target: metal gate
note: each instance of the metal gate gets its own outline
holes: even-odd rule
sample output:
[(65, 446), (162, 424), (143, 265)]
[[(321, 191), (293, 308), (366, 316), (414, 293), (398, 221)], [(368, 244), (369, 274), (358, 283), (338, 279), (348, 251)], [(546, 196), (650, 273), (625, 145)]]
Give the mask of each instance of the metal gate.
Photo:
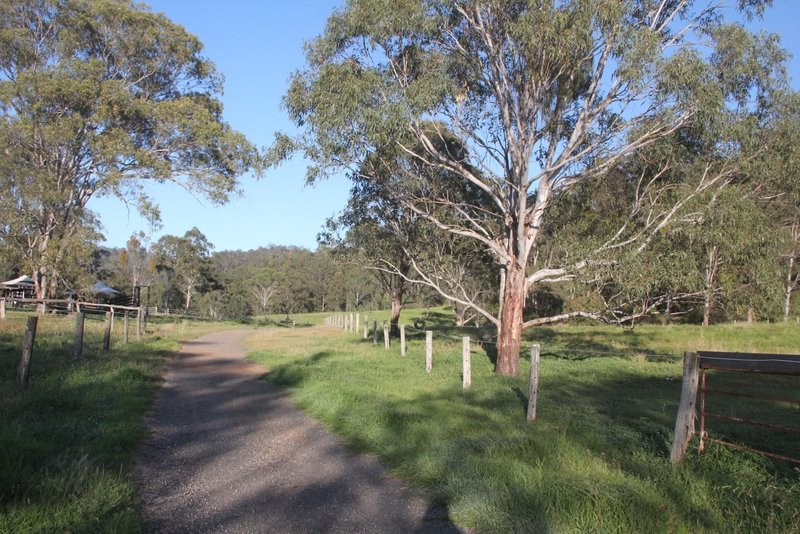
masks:
[(717, 388), (709, 385), (709, 370), (736, 373), (756, 373), (760, 374), (800, 376), (800, 355), (717, 352), (698, 352), (701, 396), (700, 403), (700, 453), (704, 450), (706, 441), (733, 448), (747, 451), (790, 462), (800, 464), (800, 458), (734, 443), (715, 437), (710, 436), (706, 430), (706, 419), (714, 419), (767, 429), (773, 432), (800, 434), (800, 427), (778, 424), (773, 422), (732, 415), (726, 415), (706, 410), (707, 396), (718, 396), (746, 399), (757, 401), (770, 401), (800, 406), (800, 398), (788, 398), (781, 396), (765, 395)]

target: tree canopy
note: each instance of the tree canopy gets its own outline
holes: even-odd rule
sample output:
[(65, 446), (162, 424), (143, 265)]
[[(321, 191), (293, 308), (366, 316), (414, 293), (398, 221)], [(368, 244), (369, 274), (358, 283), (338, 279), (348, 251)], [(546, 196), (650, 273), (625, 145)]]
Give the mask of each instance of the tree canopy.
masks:
[(257, 152), (247, 139), (223, 122), (221, 101), (222, 79), (211, 62), (202, 55), (202, 42), (169, 19), (129, 0), (13, 0), (0, 3), (0, 147), (0, 185), (8, 202), (15, 203), (14, 220), (0, 219), (0, 245), (22, 249), (27, 269), (35, 276), (38, 296), (45, 297), (54, 290), (60, 270), (86, 228), (98, 225), (85, 206), (94, 195), (115, 195), (136, 205), (141, 212), (157, 218), (158, 211), (147, 195), (144, 185), (148, 180), (172, 180), (219, 203), (236, 189), (236, 178), (258, 163)]
[[(390, 144), (429, 168), (442, 169), (483, 192), (486, 202), (473, 203), (450, 199), (444, 190), (424, 199), (409, 197), (406, 204), (439, 229), (474, 240), (491, 253), (500, 270), (497, 311), (478, 308), (498, 328), (498, 373), (517, 375), (522, 327), (545, 322), (523, 318), (525, 299), (538, 285), (574, 279), (598, 264), (612, 264), (621, 250), (642, 252), (654, 243), (654, 237), (680, 220), (693, 201), (730, 182), (751, 146), (742, 139), (785, 78), (782, 63), (786, 56), (774, 36), (750, 34), (741, 24), (725, 22), (722, 6), (705, 2), (627, 1), (536, 1), (352, 0), (330, 18), (323, 34), (307, 45), (308, 68), (296, 74), (285, 99), (289, 113), (301, 130), (298, 137), (278, 136), (272, 154), (276, 158), (298, 149), (315, 162), (307, 178), (313, 181), (336, 169), (353, 169)], [(557, 264), (539, 261), (544, 229), (557, 198), (590, 181), (608, 179), (635, 154), (691, 130), (707, 150), (695, 151), (679, 197), (668, 193), (677, 190), (661, 178), (674, 180), (675, 157), (659, 157), (635, 185), (622, 226), (592, 247), (572, 251)], [(748, 15), (756, 14), (767, 2), (741, 2)], [(454, 153), (447, 138), (454, 134), (467, 151)], [(402, 169), (408, 181), (424, 179), (413, 166)], [(432, 282), (443, 295), (448, 290), (420, 272), (420, 279)]]

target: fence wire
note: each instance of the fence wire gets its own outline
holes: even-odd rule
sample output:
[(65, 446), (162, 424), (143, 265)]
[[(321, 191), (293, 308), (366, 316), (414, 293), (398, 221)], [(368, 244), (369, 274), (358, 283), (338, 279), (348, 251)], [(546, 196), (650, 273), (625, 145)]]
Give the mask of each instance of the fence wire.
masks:
[[(549, 355), (554, 355), (558, 352), (584, 354), (588, 357), (594, 356), (617, 357), (637, 357), (675, 359), (681, 358), (682, 354), (650, 352), (644, 349), (610, 350), (604, 350), (580, 348), (574, 348), (555, 345), (547, 345), (547, 352), (542, 352), (542, 356)], [(499, 343), (495, 340), (490, 340), (469, 336), (459, 336), (443, 333), (434, 329), (422, 329), (407, 325), (403, 325), (406, 332), (411, 332), (423, 334), (428, 331), (433, 332), (434, 338), (450, 340), (456, 342), (461, 342), (463, 337), (470, 337), (471, 341), (477, 344), (484, 345), (492, 345), (496, 346)], [(543, 348), (546, 343), (533, 341), (528, 341), (520, 344), (520, 351), (529, 352), (536, 344)]]

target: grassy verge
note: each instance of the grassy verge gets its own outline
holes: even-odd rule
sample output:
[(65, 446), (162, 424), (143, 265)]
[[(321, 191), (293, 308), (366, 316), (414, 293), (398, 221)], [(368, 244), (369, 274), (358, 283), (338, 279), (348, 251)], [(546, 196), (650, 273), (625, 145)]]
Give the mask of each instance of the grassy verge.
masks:
[[(29, 389), (22, 393), (16, 389), (15, 376), (26, 318), (12, 313), (9, 318), (0, 322), (0, 482), (0, 532), (133, 532), (142, 530), (136, 510), (136, 494), (129, 470), (131, 455), (143, 436), (142, 417), (150, 407), (167, 357), (179, 348), (180, 341), (195, 337), (221, 325), (178, 323), (151, 324), (148, 333), (141, 341), (114, 345), (110, 353), (101, 353), (102, 321), (86, 319), (84, 357), (77, 361), (72, 358), (74, 319), (51, 316), (40, 317), (32, 363)], [(122, 328), (119, 320), (115, 328)]]
[[(345, 438), (354, 450), (376, 452), (391, 471), (443, 504), (457, 523), (484, 532), (539, 531), (572, 532), (800, 532), (800, 470), (790, 465), (714, 446), (701, 457), (694, 452), (676, 467), (667, 461), (680, 389), (680, 359), (653, 355), (702, 348), (725, 350), (795, 352), (800, 345), (799, 329), (774, 324), (746, 328), (643, 327), (631, 332), (608, 328), (570, 327), (534, 330), (529, 340), (543, 343), (538, 420), (532, 424), (525, 423), (527, 380), (493, 376), (490, 351), (473, 348), (473, 388), (463, 392), (460, 377), (460, 344), (437, 334), (433, 373), (425, 373), (423, 344), (417, 336), (411, 339), (407, 359), (353, 335), (329, 328), (263, 330), (251, 339), (252, 357), (272, 369), (270, 380), (290, 388), (299, 405)], [(784, 406), (782, 423), (800, 427), (800, 412), (796, 406)], [(766, 386), (771, 390), (796, 395), (797, 383), (785, 380)], [(786, 445), (798, 450), (795, 443), (787, 438)]]

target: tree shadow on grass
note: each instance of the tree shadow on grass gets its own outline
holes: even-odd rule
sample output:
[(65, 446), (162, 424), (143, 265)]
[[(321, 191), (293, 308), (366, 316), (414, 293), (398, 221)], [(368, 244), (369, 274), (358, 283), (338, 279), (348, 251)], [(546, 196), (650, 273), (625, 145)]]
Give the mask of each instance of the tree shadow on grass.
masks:
[[(768, 527), (768, 514), (751, 516), (743, 507), (731, 507), (731, 498), (720, 491), (697, 494), (698, 488), (731, 487), (755, 504), (774, 495), (758, 481), (768, 477), (784, 488), (792, 488), (792, 474), (781, 465), (747, 457), (735, 463), (715, 457), (692, 457), (680, 466), (671, 466), (668, 461), (680, 388), (680, 366), (663, 367), (641, 360), (604, 356), (585, 361), (560, 361), (561, 373), (546, 373), (541, 379), (537, 422), (526, 424), (527, 380), (484, 376), (488, 390), (473, 377), (473, 389), (423, 392), (408, 400), (364, 389), (352, 392), (353, 404), (339, 403), (322, 417), (333, 430), (344, 436), (354, 450), (375, 452), (396, 473), (430, 492), (446, 509), (475, 518), (478, 529), (548, 531), (563, 527), (584, 514), (601, 513), (597, 529), (659, 529), (669, 523), (677, 529), (724, 531), (742, 524), (757, 529)], [(796, 489), (781, 497), (776, 525), (790, 526), (797, 515)], [(284, 384), (303, 387), (309, 375), (300, 373), (285, 377)], [(367, 406), (368, 416), (356, 414)]]

